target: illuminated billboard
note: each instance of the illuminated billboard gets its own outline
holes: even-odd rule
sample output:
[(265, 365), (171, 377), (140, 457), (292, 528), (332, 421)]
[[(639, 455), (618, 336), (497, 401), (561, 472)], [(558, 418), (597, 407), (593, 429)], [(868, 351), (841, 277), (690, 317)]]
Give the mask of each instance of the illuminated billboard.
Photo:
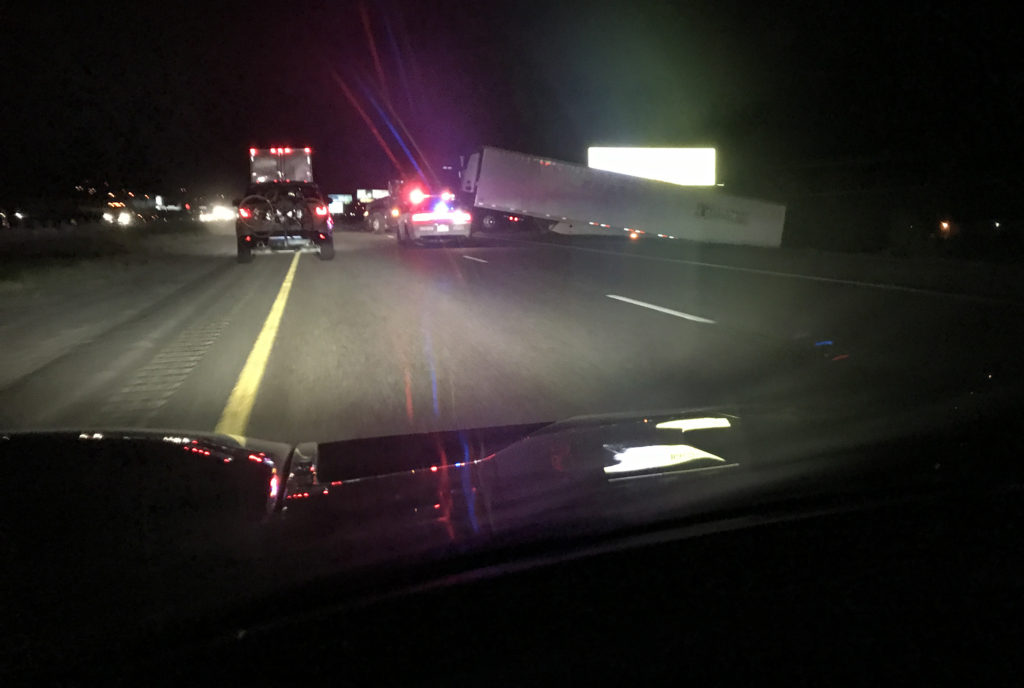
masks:
[(328, 208), (330, 214), (335, 215), (343, 214), (345, 205), (352, 202), (353, 198), (352, 194), (328, 194), (329, 203)]
[(356, 193), (356, 197), (360, 202), (367, 203), (371, 202), (374, 200), (387, 197), (390, 195), (387, 189), (358, 189)]
[(714, 186), (716, 182), (716, 148), (709, 148), (589, 147), (588, 152), (588, 166), (597, 169), (686, 186)]

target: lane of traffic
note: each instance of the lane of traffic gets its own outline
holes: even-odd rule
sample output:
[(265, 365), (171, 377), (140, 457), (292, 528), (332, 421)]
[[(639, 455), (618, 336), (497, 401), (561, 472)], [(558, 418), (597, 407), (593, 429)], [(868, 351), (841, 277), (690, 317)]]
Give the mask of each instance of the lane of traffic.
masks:
[[(232, 258), (220, 258), (223, 269), (196, 280), (167, 299), (154, 303), (138, 316), (77, 347), (7, 389), (0, 400), (0, 428), (71, 427), (172, 427), (212, 430), (269, 306), (265, 284), (280, 282), (285, 265), (279, 260), (268, 260), (248, 271), (239, 272)], [(140, 294), (148, 293), (146, 284), (139, 284)]]
[(304, 263), (296, 276), (295, 295), (316, 291), (337, 295), (327, 307), (311, 308), (312, 301), (295, 299), (284, 314), (283, 323), (250, 424), (250, 433), (276, 437), (326, 439), (443, 428), (551, 420), (579, 414), (727, 401), (737, 379), (765, 366), (758, 347), (723, 333), (692, 331), (702, 325), (657, 317), (568, 284), (554, 290), (547, 280), (522, 280), (507, 274), (499, 278), (492, 265), (462, 259), (477, 249), (426, 249), (410, 251), (389, 246), (361, 254), (358, 261), (337, 260), (332, 266)]
[[(1022, 332), (1024, 309), (1021, 304), (984, 298), (953, 297), (937, 293), (877, 288), (747, 272), (725, 271), (688, 262), (652, 261), (606, 251), (595, 252), (545, 244), (517, 245), (512, 250), (488, 249), (491, 262), (527, 281), (547, 280), (550, 288), (564, 289), (570, 282), (578, 288), (614, 289), (614, 293), (650, 304), (715, 320), (718, 326), (734, 331), (739, 336), (769, 339), (788, 346), (809, 346), (825, 340), (836, 343), (830, 350), (845, 355), (874, 375), (874, 382), (896, 389), (921, 391), (937, 386), (952, 388), (974, 383), (994, 372), (1002, 377), (1022, 374), (1012, 347), (1013, 337), (987, 337), (983, 334), (995, 327)], [(954, 355), (967, 349), (973, 356)]]

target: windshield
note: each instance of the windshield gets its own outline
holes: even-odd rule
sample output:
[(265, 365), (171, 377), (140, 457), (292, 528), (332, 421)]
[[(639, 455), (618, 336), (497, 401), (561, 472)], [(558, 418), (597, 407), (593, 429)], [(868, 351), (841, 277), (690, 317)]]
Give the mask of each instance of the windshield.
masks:
[[(351, 499), (324, 509), (345, 524), (404, 514), (434, 535), (482, 537), (484, 519), (502, 513), (524, 539), (664, 522), (706, 504), (753, 505), (770, 472), (785, 464), (801, 476), (829, 467), (827, 453), (900, 437), (931, 438), (955, 423), (1010, 431), (981, 421), (1016, 407), (1024, 365), (1024, 196), (1020, 192), (1020, 48), (1013, 20), (969, 7), (733, 3), (433, 3), (331, 3), (256, 11), (190, 14), (166, 6), (132, 8), (131, 19), (85, 6), (57, 14), (13, 9), (0, 119), (5, 140), (0, 190), (0, 435), (57, 430), (104, 443), (136, 430), (239, 449), (255, 438), (285, 445), (280, 455), (206, 454), (187, 443), (123, 471), (111, 468), (81, 477), (90, 490), (158, 492), (137, 476), (176, 457), (271, 463), (252, 479), (260, 494), (245, 496), (270, 523), (340, 489)], [(712, 492), (646, 492), (639, 483), (687, 469)], [(192, 502), (221, 498), (183, 487), (157, 506), (197, 514)], [(187, 464), (182, 480), (235, 480), (233, 472)], [(887, 454), (887, 466), (921, 470), (916, 450)], [(44, 480), (61, 482), (65, 454), (46, 455)], [(281, 154), (302, 167), (303, 185), (279, 170)], [(22, 443), (18, 463), (27, 470), (43, 444)], [(520, 429), (495, 442), (472, 433), (494, 427)], [(106, 462), (120, 450), (106, 443), (90, 461)], [(324, 568), (345, 571), (355, 559), (337, 555)], [(387, 556), (409, 562), (408, 551), (396, 543)], [(388, 197), (398, 178), (403, 198)]]

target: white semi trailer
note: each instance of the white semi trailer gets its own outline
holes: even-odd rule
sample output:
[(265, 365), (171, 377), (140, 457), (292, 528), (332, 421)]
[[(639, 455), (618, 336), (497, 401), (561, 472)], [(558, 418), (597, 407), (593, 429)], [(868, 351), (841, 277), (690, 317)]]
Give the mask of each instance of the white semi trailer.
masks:
[(543, 157), (489, 147), (485, 147), (469, 157), (461, 175), (461, 187), (464, 203), (473, 205), (474, 225), (487, 229), (511, 216), (534, 218), (559, 232), (583, 234), (610, 234), (623, 231), (702, 242), (778, 247), (781, 241), (786, 209), (784, 205), (731, 195), (717, 188), (693, 188), (605, 171)]

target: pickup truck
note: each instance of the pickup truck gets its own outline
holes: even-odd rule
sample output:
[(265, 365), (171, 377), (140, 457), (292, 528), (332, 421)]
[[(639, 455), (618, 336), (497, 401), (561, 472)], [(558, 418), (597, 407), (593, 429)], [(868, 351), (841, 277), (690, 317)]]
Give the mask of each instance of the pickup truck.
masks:
[(321, 260), (334, 259), (333, 222), (325, 196), (312, 180), (310, 149), (275, 148), (268, 150), (250, 149), (251, 180), (244, 197), (235, 203), (238, 209), (236, 222), (237, 258), (240, 263), (251, 262), (254, 249), (294, 250), (306, 247), (315, 247)]

